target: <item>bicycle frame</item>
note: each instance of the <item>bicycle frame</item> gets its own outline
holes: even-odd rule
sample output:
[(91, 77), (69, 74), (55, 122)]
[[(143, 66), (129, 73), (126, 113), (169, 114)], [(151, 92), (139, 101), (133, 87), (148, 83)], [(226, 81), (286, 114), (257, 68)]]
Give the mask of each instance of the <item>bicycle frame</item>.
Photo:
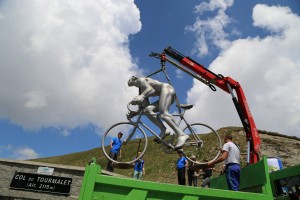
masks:
[(124, 141), (125, 144), (129, 141), (134, 134), (138, 126), (140, 125), (146, 129), (157, 138), (165, 145), (171, 147), (172, 149), (176, 148), (172, 145), (170, 144), (168, 144), (157, 134), (149, 127), (144, 123), (141, 120), (142, 116), (147, 114), (145, 114), (143, 113), (143, 109), (139, 111), (138, 117), (136, 121), (135, 122), (130, 119), (129, 121), (135, 124), (134, 128), (127, 138)]
[[(186, 126), (193, 135), (197, 140), (197, 141), (201, 141), (199, 137), (198, 136), (191, 127), (190, 123), (188, 123), (184, 117), (185, 111), (187, 110), (182, 110), (184, 111), (178, 114), (173, 114), (173, 116), (178, 117), (180, 117), (178, 124), (179, 126), (181, 123), (181, 121), (184, 121)], [(180, 107), (180, 104), (179, 105)]]
[[(161, 143), (168, 147), (172, 148), (174, 151), (175, 147), (172, 144), (168, 143), (167, 143), (157, 134), (149, 127), (144, 123), (141, 120), (142, 116), (145, 115), (147, 115), (142, 111), (145, 109), (140, 109), (139, 112), (137, 120), (135, 122), (130, 119), (128, 120), (131, 122), (135, 124), (134, 127), (134, 129), (132, 131), (124, 141), (125, 144), (129, 141), (134, 134), (138, 126), (140, 125), (146, 129), (153, 135), (158, 139), (162, 142)], [(202, 141), (194, 131), (191, 127), (191, 125), (187, 122), (185, 118), (184, 119), (185, 110), (182, 110), (184, 111), (178, 114), (174, 114), (171, 116), (180, 117), (180, 119), (178, 123), (179, 126), (183, 120), (184, 121), (187, 128), (189, 129), (192, 134), (195, 139), (196, 137), (196, 141), (192, 142), (188, 142), (183, 146), (196, 144), (202, 143)], [(127, 107), (130, 112), (134, 112), (129, 108), (131, 103), (132, 102), (130, 102)]]

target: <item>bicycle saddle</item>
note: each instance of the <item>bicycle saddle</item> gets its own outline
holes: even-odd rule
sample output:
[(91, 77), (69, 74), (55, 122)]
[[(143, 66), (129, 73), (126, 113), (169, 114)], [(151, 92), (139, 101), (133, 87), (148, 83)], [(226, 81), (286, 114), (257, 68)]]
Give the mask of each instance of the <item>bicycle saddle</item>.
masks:
[(193, 105), (191, 104), (180, 104), (180, 107), (183, 109), (187, 110), (193, 108)]

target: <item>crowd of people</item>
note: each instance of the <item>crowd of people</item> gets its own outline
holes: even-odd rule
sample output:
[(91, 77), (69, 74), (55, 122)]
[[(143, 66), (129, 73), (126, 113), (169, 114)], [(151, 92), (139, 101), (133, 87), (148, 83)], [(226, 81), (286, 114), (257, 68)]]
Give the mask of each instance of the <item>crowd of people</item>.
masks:
[[(201, 181), (201, 187), (210, 187), (210, 180), (213, 174), (213, 171), (219, 172), (220, 175), (225, 174), (228, 187), (229, 190), (238, 191), (240, 182), (240, 150), (238, 146), (232, 141), (233, 137), (228, 133), (224, 138), (224, 144), (219, 158), (213, 161), (202, 160), (208, 164), (201, 169), (197, 169), (194, 162), (189, 162), (185, 156), (182, 149), (177, 150), (178, 155), (179, 157), (177, 161), (175, 170), (173, 174), (177, 174), (178, 184), (181, 185), (186, 185), (186, 176), (188, 180), (188, 185), (196, 187), (198, 186), (198, 181)], [(110, 143), (110, 152), (109, 156), (114, 160), (118, 160), (118, 156), (121, 157), (121, 149), (122, 145), (121, 138), (123, 136), (123, 132), (119, 132), (117, 137), (112, 139)], [(133, 178), (139, 180), (145, 175), (145, 163), (142, 157), (135, 162), (134, 161), (133, 172)], [(110, 159), (107, 164), (107, 171), (113, 172), (113, 164)], [(215, 170), (214, 165), (222, 162), (225, 164), (222, 166), (222, 170)], [(197, 160), (196, 156), (191, 156), (191, 159), (195, 161)], [(141, 152), (137, 152), (137, 157), (140, 157)]]
[[(183, 151), (178, 150), (179, 159), (177, 161), (176, 169), (174, 173), (175, 174), (177, 170), (178, 184), (181, 185), (186, 185), (186, 172), (188, 177), (188, 185), (197, 187), (198, 177), (202, 175), (202, 180), (201, 187), (210, 187), (210, 180), (212, 176), (212, 171), (218, 171), (221, 175), (225, 174), (228, 188), (229, 190), (238, 191), (240, 182), (240, 150), (237, 144), (232, 141), (233, 139), (231, 134), (224, 135), (224, 144), (221, 153), (220, 157), (212, 161), (204, 160), (202, 161), (207, 162), (207, 165), (202, 167), (202, 169), (198, 169), (195, 167), (193, 167), (194, 163), (187, 160), (184, 156)], [(215, 164), (222, 163), (220, 162), (224, 162), (221, 170), (217, 170), (214, 168)], [(196, 157), (191, 157), (191, 159), (196, 159)]]
[[(189, 162), (186, 157), (185, 158), (182, 150), (178, 150), (179, 159), (177, 161), (176, 168), (174, 172), (172, 173), (175, 175), (177, 171), (178, 184), (181, 185), (186, 185), (186, 175), (188, 179), (188, 185), (191, 186), (197, 187), (198, 185), (198, 181), (201, 181), (201, 187), (210, 187), (210, 179), (212, 176), (212, 172), (215, 171), (219, 171), (214, 168), (208, 168), (204, 167), (203, 169), (197, 169), (196, 164), (194, 163), (196, 160), (196, 156), (192, 155), (191, 158), (194, 162), (193, 162)], [(209, 161), (204, 159), (205, 160), (202, 161), (207, 162)], [(220, 173), (222, 173), (221, 170)]]
[[(122, 146), (122, 142), (121, 139), (123, 135), (122, 131), (117, 134), (117, 137), (113, 138), (110, 142), (110, 148), (109, 157), (113, 160), (117, 161), (118, 159), (122, 157), (121, 155), (122, 149), (121, 151)], [(145, 175), (145, 170), (144, 161), (141, 156), (141, 158), (134, 162), (133, 168), (134, 168), (133, 174), (133, 178), (139, 180), (141, 179), (142, 175)], [(114, 171), (114, 166), (112, 161), (110, 160), (109, 159), (107, 165), (106, 169), (107, 171), (112, 172)], [(136, 159), (137, 158), (140, 156), (141, 152), (139, 152), (138, 151)]]

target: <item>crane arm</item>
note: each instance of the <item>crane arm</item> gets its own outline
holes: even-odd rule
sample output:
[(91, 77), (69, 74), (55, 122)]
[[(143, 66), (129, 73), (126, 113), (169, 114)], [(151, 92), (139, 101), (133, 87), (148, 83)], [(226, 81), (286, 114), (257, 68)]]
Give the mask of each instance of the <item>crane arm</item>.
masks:
[[(216, 74), (195, 61), (188, 57), (182, 54), (171, 47), (169, 47), (163, 50), (165, 51), (160, 55), (161, 62), (165, 62), (167, 61), (174, 65), (185, 72), (189, 74), (203, 83), (207, 85), (214, 91), (216, 90), (214, 85), (220, 88), (226, 92), (231, 94), (233, 102), (236, 108), (246, 133), (248, 151), (247, 152), (247, 163), (255, 163), (259, 161), (260, 142), (260, 138), (253, 118), (251, 113), (247, 102), (246, 97), (240, 84), (236, 81), (229, 77), (223, 77), (222, 75)], [(236, 96), (234, 93), (235, 90)]]

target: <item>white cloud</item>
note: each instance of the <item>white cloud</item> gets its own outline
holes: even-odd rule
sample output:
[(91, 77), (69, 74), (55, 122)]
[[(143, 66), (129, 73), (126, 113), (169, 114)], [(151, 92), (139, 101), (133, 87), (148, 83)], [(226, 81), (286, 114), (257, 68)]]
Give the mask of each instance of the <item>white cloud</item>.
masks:
[(183, 73), (184, 75), (183, 71), (182, 71), (178, 69), (175, 70), (176, 76), (176, 78), (181, 79), (183, 79)]
[(37, 158), (39, 156), (38, 153), (36, 153), (33, 149), (26, 147), (24, 148), (19, 148), (13, 151), (13, 157), (18, 160), (22, 160), (33, 159)]
[[(256, 124), (259, 129), (279, 132), (284, 134), (293, 135), (300, 137), (300, 95), (298, 87), (300, 84), (300, 52), (299, 48), (300, 40), (300, 17), (292, 13), (290, 9), (286, 7), (261, 5), (256, 5), (253, 9), (253, 25), (270, 32), (269, 35), (263, 38), (260, 37), (239, 39), (232, 42), (230, 47), (224, 50), (221, 55), (212, 62), (209, 69), (218, 74), (220, 73), (225, 76), (229, 76), (240, 83), (243, 88)], [(188, 101), (196, 105), (193, 113), (189, 111), (190, 117), (197, 117), (198, 120), (206, 122), (217, 128), (230, 125), (241, 125), (239, 118), (231, 100), (231, 96), (220, 89), (215, 93), (211, 91), (204, 85), (196, 81), (193, 87), (188, 93)]]
[(31, 91), (24, 95), (27, 100), (25, 103), (24, 107), (27, 108), (42, 108), (46, 106), (47, 106), (46, 98), (46, 94), (44, 92), (40, 91)]
[[(202, 56), (209, 54), (209, 45), (213, 45), (221, 49), (227, 48), (230, 43), (227, 39), (228, 34), (223, 29), (233, 21), (227, 16), (225, 12), (227, 8), (232, 6), (234, 1), (232, 0), (215, 0), (217, 1), (203, 2), (195, 7), (195, 13), (198, 14), (196, 22), (191, 26), (187, 26), (186, 29), (188, 31), (194, 32), (196, 37), (196, 51)], [(207, 11), (216, 11), (215, 16), (206, 19), (202, 19), (202, 14)], [(232, 29), (232, 34), (236, 34), (236, 29)]]
[[(281, 31), (285, 31), (287, 29), (291, 28), (290, 26), (295, 24), (299, 20), (292, 14), (291, 13), (291, 9), (288, 7), (280, 7), (280, 10), (278, 10), (278, 7), (272, 6), (273, 7), (268, 7), (265, 5), (260, 4), (255, 6), (252, 17), (253, 17), (254, 22), (254, 26), (257, 26), (276, 33), (277, 32), (281, 33)], [(292, 20), (288, 23), (280, 18), (284, 15), (286, 20)]]
[(65, 129), (64, 130), (63, 129), (61, 133), (64, 137), (65, 135), (65, 137), (70, 135), (70, 131)]
[(125, 118), (126, 104), (132, 97), (136, 91), (127, 87), (127, 79), (138, 70), (129, 52), (128, 41), (128, 35), (138, 33), (141, 29), (140, 14), (133, 0), (121, 0), (111, 1), (107, 0), (81, 1), (54, 0), (42, 1), (23, 0), (25, 1), (3, 1), (0, 10), (0, 89), (0, 118), (5, 118), (28, 129), (38, 129), (42, 127), (64, 127), (68, 129), (91, 123), (100, 127), (105, 128), (115, 122)]
[(13, 146), (14, 145), (7, 144), (9, 145), (1, 146), (0, 147), (0, 156), (8, 157), (7, 156), (8, 154), (11, 158), (19, 160), (24, 160), (38, 158), (39, 156), (39, 154), (32, 149), (27, 147), (22, 147), (18, 148)]
[(214, 1), (204, 2), (200, 3), (199, 5), (195, 6), (195, 11), (198, 13), (202, 13), (206, 11), (210, 11), (219, 10), (225, 11), (227, 8), (232, 6), (234, 1), (235, 0), (212, 0)]

